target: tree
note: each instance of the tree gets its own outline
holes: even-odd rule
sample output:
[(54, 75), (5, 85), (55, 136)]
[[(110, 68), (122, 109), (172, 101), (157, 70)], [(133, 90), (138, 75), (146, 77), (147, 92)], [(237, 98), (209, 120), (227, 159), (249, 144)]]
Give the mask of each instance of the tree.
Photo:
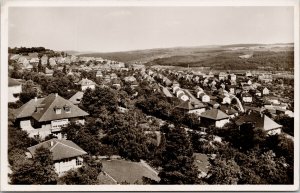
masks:
[(166, 134), (165, 132), (166, 138), (166, 145), (163, 151), (162, 156), (162, 169), (159, 174), (159, 176), (161, 179), (159, 183), (162, 184), (195, 184), (199, 183), (198, 175), (198, 171), (194, 163), (193, 152), (191, 144), (189, 139), (185, 130), (179, 127), (175, 128), (176, 127), (169, 127), (165, 128)]
[(105, 107), (108, 111), (112, 112), (116, 111), (118, 102), (117, 99), (117, 94), (115, 90), (108, 88), (106, 88), (96, 87), (95, 90), (87, 89), (84, 94), (80, 104), (79, 105), (82, 109), (86, 110), (92, 117), (96, 117), (100, 115), (101, 113), (101, 107)]
[(241, 174), (240, 168), (235, 161), (231, 159), (229, 160), (224, 159), (220, 158), (217, 158), (212, 161), (212, 164), (210, 168), (211, 168), (208, 174), (210, 176), (207, 180), (208, 183), (211, 184), (237, 184), (240, 176)]
[(57, 183), (57, 179), (58, 177), (55, 171), (52, 158), (52, 154), (49, 149), (43, 148), (45, 147), (41, 147), (36, 149), (33, 159), (24, 161), (19, 167), (15, 168), (14, 169), (10, 177), (11, 179), (11, 183), (14, 184), (55, 184)]

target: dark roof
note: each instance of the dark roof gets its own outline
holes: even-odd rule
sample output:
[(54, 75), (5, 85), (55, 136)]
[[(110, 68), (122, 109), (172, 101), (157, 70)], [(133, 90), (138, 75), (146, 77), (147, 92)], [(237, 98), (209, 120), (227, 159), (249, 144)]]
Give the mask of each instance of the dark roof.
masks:
[(197, 101), (198, 102), (192, 101), (194, 102), (188, 101), (186, 101), (177, 106), (177, 108), (188, 110), (199, 109), (204, 108), (207, 106), (202, 103)]
[[(49, 121), (54, 120), (69, 118), (86, 116), (89, 114), (78, 107), (74, 105), (71, 101), (65, 99), (55, 94), (50, 94), (45, 98), (37, 99), (33, 99), (28, 102), (18, 109), (16, 114), (16, 118), (19, 118), (32, 117), (39, 122)], [(65, 106), (69, 106), (71, 108), (71, 112), (68, 113), (63, 110), (64, 105)], [(61, 114), (56, 114), (56, 113), (54, 109), (56, 108), (62, 108)], [(42, 106), (41, 110), (37, 112), (36, 111), (37, 107), (41, 107)]]
[(229, 118), (229, 116), (225, 113), (218, 109), (212, 109), (204, 112), (200, 115), (201, 117), (210, 119), (215, 120), (220, 120)]
[(10, 87), (14, 86), (18, 86), (22, 84), (21, 83), (14, 79), (10, 78), (8, 78), (8, 86)]
[[(75, 157), (87, 154), (85, 151), (73, 142), (69, 140), (61, 139), (62, 140), (56, 139), (55, 138), (47, 141), (43, 142), (31, 147), (27, 148), (34, 158), (35, 150), (38, 148), (43, 147), (48, 149), (52, 152), (53, 158), (54, 161), (63, 159)], [(52, 141), (52, 146), (51, 144)]]
[(278, 124), (266, 115), (254, 112), (252, 112), (252, 113), (244, 115), (245, 116), (239, 117), (241, 118), (237, 120), (236, 123), (239, 126), (243, 124), (243, 123), (250, 122), (254, 123), (254, 124), (256, 128), (260, 128), (266, 130), (266, 131), (278, 128), (281, 128), (282, 126)]

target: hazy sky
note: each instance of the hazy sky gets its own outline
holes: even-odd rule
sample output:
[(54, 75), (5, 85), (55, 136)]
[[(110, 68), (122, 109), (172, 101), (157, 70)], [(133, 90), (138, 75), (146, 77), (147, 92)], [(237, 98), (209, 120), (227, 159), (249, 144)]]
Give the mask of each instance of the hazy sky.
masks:
[(22, 46), (43, 46), (50, 49), (59, 50), (93, 51), (102, 52), (118, 51), (153, 48), (184, 46), (194, 46), (239, 43), (288, 43), (293, 42), (293, 7), (62, 7), (58, 8), (50, 7), (13, 7), (9, 9), (9, 47)]

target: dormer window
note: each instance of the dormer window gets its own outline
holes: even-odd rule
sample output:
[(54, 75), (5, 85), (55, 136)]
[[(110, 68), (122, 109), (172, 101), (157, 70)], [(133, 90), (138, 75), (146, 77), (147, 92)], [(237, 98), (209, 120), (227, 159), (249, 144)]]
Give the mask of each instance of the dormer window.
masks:
[(54, 107), (54, 110), (56, 114), (61, 114), (61, 108), (59, 107)]
[(70, 113), (71, 111), (71, 107), (66, 105), (64, 106), (64, 110), (66, 113)]

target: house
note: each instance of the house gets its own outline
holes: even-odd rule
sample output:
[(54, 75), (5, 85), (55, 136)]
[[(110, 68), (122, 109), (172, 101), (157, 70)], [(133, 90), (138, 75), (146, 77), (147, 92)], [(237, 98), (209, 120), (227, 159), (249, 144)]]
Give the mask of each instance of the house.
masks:
[(176, 87), (180, 87), (180, 85), (175, 79), (173, 82), (173, 87), (178, 86)]
[(205, 154), (197, 153), (193, 153), (193, 157), (195, 157), (194, 162), (194, 164), (197, 168), (199, 172), (198, 178), (202, 178), (206, 177), (209, 171), (210, 162), (209, 161), (209, 157)]
[(271, 135), (280, 134), (281, 132), (282, 125), (280, 125), (278, 124), (266, 115), (262, 114), (263, 113), (253, 112), (249, 111), (249, 113), (239, 118), (236, 122), (237, 125), (240, 126), (245, 123), (248, 122), (253, 123), (255, 128), (259, 128), (267, 132), (267, 134)]
[(252, 77), (252, 73), (249, 71), (248, 70), (245, 74), (246, 77)]
[(210, 101), (210, 96), (204, 93), (202, 93), (197, 97), (201, 99), (201, 101), (206, 103)]
[(115, 86), (118, 90), (121, 86), (121, 81), (118, 79), (113, 79), (111, 82), (113, 86)]
[(225, 113), (222, 111), (218, 109), (213, 109), (215, 108), (208, 110), (204, 112), (200, 115), (200, 119), (201, 123), (202, 124), (206, 126), (213, 125), (220, 128), (224, 126), (225, 124), (229, 122), (229, 116)]
[(182, 100), (185, 101), (189, 100), (189, 98), (183, 91), (181, 92), (180, 93), (177, 97)]
[(126, 82), (132, 82), (136, 81), (136, 78), (133, 76), (127, 76), (129, 77), (125, 77), (124, 80)]
[(23, 130), (27, 131), (30, 137), (33, 137), (43, 139), (47, 136), (51, 134), (57, 136), (58, 138), (62, 138), (61, 132), (61, 127), (65, 126), (71, 121), (75, 121), (76, 123), (85, 124), (85, 117), (89, 114), (73, 104), (72, 102), (61, 97), (57, 94), (51, 94), (44, 98), (36, 98), (32, 99), (16, 110), (15, 118), (15, 123)]
[(223, 72), (220, 72), (219, 75), (219, 80), (226, 80), (228, 77), (227, 73)]
[(234, 117), (238, 116), (238, 111), (233, 108), (231, 107), (233, 106), (221, 105), (220, 107), (220, 111), (221, 110), (227, 114), (230, 118), (234, 118)]
[(176, 107), (177, 108), (181, 110), (184, 114), (187, 113), (193, 113), (197, 115), (201, 115), (201, 113), (205, 112), (206, 108), (206, 105), (205, 105), (199, 101), (197, 101), (193, 100), (193, 101), (188, 100), (181, 103), (181, 104)]
[(103, 77), (103, 75), (101, 71), (99, 69), (96, 73), (96, 77)]
[(111, 79), (110, 75), (105, 75), (104, 77), (104, 81), (107, 83), (108, 83), (112, 80)]
[(71, 102), (75, 105), (78, 105), (81, 101), (81, 100), (83, 97), (84, 92), (80, 91), (79, 91), (73, 95), (69, 100)]
[(48, 76), (53, 76), (54, 71), (46, 67), (45, 70), (45, 75)]
[(172, 89), (174, 95), (178, 90), (180, 90), (180, 87), (178, 86), (173, 86)]
[(246, 92), (245, 92), (241, 94), (242, 101), (246, 103), (252, 103), (252, 95)]
[(110, 79), (113, 80), (113, 79), (117, 79), (118, 77), (115, 73), (111, 73), (110, 75)]
[(22, 94), (22, 84), (16, 80), (9, 77), (8, 80), (8, 102), (15, 102), (19, 100), (19, 96), (21, 92)]
[(269, 95), (270, 94), (270, 90), (266, 87), (259, 87), (258, 89), (262, 94), (263, 95)]
[(38, 64), (40, 60), (38, 57), (34, 57), (30, 59), (29, 63), (33, 65), (38, 65)]
[(34, 158), (36, 149), (43, 147), (44, 148), (49, 149), (53, 156), (52, 158), (54, 163), (54, 167), (57, 174), (61, 175), (68, 171), (72, 169), (76, 169), (82, 166), (83, 164), (83, 155), (87, 155), (87, 152), (85, 151), (72, 141), (71, 140), (61, 139), (57, 139), (53, 138), (53, 139), (48, 140), (31, 147), (27, 148), (28, 152), (27, 156), (30, 158)]
[(52, 66), (56, 66), (56, 58), (52, 57), (49, 59), (49, 64)]
[(45, 66), (48, 64), (48, 56), (47, 55), (43, 55), (41, 58), (41, 63), (44, 67)]
[(230, 80), (232, 81), (236, 81), (236, 75), (232, 73), (233, 74), (228, 75), (230, 76)]
[(200, 99), (200, 94), (204, 93), (204, 91), (201, 87), (197, 87), (195, 91), (198, 99), (199, 97)]
[(96, 83), (91, 80), (87, 79), (88, 78), (84, 78), (76, 84), (81, 85), (81, 90), (84, 91), (88, 88), (92, 89), (93, 91), (95, 88)]
[(221, 94), (223, 95), (218, 95), (219, 102), (221, 102), (223, 104), (231, 104), (231, 98), (227, 95), (229, 94)]
[(137, 81), (133, 81), (132, 83), (131, 81), (131, 88), (133, 89), (137, 87), (138, 86), (138, 82)]
[(235, 90), (236, 86), (234, 85), (226, 85), (225, 88), (230, 94), (235, 94)]
[(269, 83), (267, 82), (272, 82), (273, 78), (272, 80), (272, 74), (262, 74), (258, 76), (258, 80), (262, 82)]

